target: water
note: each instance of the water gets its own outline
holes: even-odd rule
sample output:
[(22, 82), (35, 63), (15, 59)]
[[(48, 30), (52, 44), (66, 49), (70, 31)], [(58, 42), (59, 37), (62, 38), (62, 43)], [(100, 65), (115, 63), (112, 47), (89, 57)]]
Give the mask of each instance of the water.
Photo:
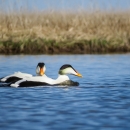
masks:
[(124, 54), (120, 55), (117, 54), (113, 55), (56, 55), (52, 56), (46, 55), (28, 55), (0, 56), (0, 77), (11, 74), (16, 71), (20, 71), (30, 73), (35, 75), (35, 70), (37, 63), (42, 61), (45, 62), (47, 68), (46, 73), (49, 77), (55, 78), (57, 77), (57, 73), (61, 65), (68, 63), (72, 65), (75, 69), (83, 75), (83, 78), (79, 78), (74, 76), (70, 76), (71, 79), (80, 83), (81, 84), (77, 87), (62, 88), (56, 87), (49, 87), (51, 86), (43, 87), (21, 88), (15, 88), (5, 87), (0, 84), (0, 129), (5, 130), (46, 130), (90, 130), (126, 130), (130, 129), (130, 54)]

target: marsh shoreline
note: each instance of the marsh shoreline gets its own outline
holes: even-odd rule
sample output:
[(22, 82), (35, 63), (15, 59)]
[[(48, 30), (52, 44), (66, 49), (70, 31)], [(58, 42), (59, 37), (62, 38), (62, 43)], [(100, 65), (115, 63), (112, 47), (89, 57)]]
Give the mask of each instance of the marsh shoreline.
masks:
[(1, 10), (0, 17), (0, 53), (3, 54), (61, 54), (92, 54), (97, 53), (95, 54), (108, 53), (125, 53), (130, 52), (130, 15), (129, 10), (121, 11), (104, 11), (104, 12), (100, 10), (72, 12), (66, 12), (68, 11), (62, 12), (52, 11), (34, 12), (30, 12), (25, 10), (21, 10), (18, 12), (13, 11), (9, 13), (3, 12)]
[(22, 42), (23, 41), (17, 42), (13, 42), (12, 40), (4, 41), (0, 42), (0, 54), (98, 54), (115, 53), (125, 53), (130, 52), (130, 48), (129, 44), (120, 44), (114, 45), (104, 40), (85, 40), (73, 41), (75, 40), (69, 41), (62, 41), (58, 43), (58, 42), (54, 40), (37, 39), (35, 40), (29, 40)]

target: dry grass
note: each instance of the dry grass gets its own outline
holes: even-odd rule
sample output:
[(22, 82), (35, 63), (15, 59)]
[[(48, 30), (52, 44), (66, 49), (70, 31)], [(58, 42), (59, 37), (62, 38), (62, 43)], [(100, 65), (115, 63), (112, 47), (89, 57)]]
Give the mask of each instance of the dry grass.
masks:
[(84, 12), (86, 11), (72, 12), (58, 12), (54, 11), (38, 12), (20, 11), (22, 12), (13, 12), (8, 14), (0, 12), (0, 41), (6, 41), (10, 39), (15, 42), (23, 41), (27, 39), (36, 39), (40, 38), (45, 39), (52, 39), (58, 42), (58, 43), (71, 40), (71, 41), (90, 40), (100, 40), (102, 39), (113, 45), (113, 46), (120, 45), (124, 46), (124, 44), (130, 48), (130, 12), (128, 11), (105, 11), (105, 12), (98, 10), (100, 11), (94, 11), (88, 12), (90, 11)]

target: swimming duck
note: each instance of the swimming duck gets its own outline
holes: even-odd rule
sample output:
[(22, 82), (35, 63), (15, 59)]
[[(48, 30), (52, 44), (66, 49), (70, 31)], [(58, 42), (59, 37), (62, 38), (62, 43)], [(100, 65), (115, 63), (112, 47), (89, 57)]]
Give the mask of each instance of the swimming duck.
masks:
[(28, 87), (37, 86), (52, 85), (50, 86), (57, 85), (66, 85), (73, 86), (77, 86), (80, 84), (77, 82), (75, 82), (69, 79), (69, 76), (68, 78), (67, 74), (71, 74), (79, 77), (82, 77), (82, 75), (75, 70), (71, 65), (67, 64), (63, 65), (59, 70), (59, 74), (57, 79), (53, 79), (48, 77), (44, 74), (41, 76), (34, 76), (26, 78), (23, 79), (16, 82), (12, 84), (9, 85), (12, 87)]
[[(18, 72), (14, 72), (16, 73), (7, 76), (0, 79), (0, 82), (8, 83), (15, 82), (21, 79), (26, 78), (34, 76), (33, 75), (26, 73)], [(39, 62), (36, 68), (36, 74), (37, 76), (41, 76), (45, 73), (46, 67), (45, 69), (45, 64), (41, 62)]]

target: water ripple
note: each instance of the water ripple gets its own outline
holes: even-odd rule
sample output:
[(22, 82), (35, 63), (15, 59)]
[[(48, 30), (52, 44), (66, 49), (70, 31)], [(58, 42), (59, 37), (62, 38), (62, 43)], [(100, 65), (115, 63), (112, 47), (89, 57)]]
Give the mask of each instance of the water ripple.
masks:
[[(130, 55), (112, 55), (108, 56), (104, 55), (77, 55), (78, 61), (83, 64), (76, 64), (75, 66), (76, 61), (74, 60), (75, 56), (69, 56), (69, 61), (75, 68), (79, 68), (79, 72), (83, 73), (84, 77), (81, 79), (72, 76), (72, 79), (79, 82), (81, 84), (77, 87), (52, 87), (48, 86), (44, 87), (18, 88), (12, 88), (8, 87), (4, 84), (0, 84), (0, 128), (3, 129), (18, 130), (16, 129), (23, 130), (29, 129), (33, 130), (54, 129), (58, 130), (65, 129), (85, 130), (89, 129), (94, 130), (98, 129), (103, 130), (116, 130), (114, 129), (123, 130), (130, 129), (130, 73), (127, 72), (130, 70), (128, 59)], [(20, 67), (20, 63), (24, 63), (31, 57), (33, 60), (36, 56), (26, 56), (17, 62), (15, 59), (18, 59), (19, 56), (13, 56), (11, 57), (4, 57), (4, 62), (0, 63), (1, 72), (0, 76), (2, 77), (4, 72), (6, 75), (7, 73), (2, 66), (6, 63), (6, 68), (12, 72), (16, 69), (13, 67), (13, 63), (9, 66), (7, 66), (8, 58), (12, 58), (9, 60), (15, 60), (15, 64)], [(53, 56), (53, 60), (48, 60), (48, 58), (52, 59), (52, 56), (37, 56), (37, 62), (38, 61), (45, 60), (44, 62), (48, 63), (49, 68), (49, 72), (51, 72), (52, 63), (58, 68), (60, 62), (66, 62), (68, 63), (68, 56), (64, 56), (64, 61), (63, 61), (62, 56)], [(25, 68), (26, 64), (22, 64), (21, 68), (25, 71), (28, 71), (36, 65), (35, 61), (30, 68)], [(56, 77), (55, 73), (49, 75)], [(52, 62), (54, 61), (56, 57), (56, 61)], [(118, 63), (120, 65), (117, 67)]]

